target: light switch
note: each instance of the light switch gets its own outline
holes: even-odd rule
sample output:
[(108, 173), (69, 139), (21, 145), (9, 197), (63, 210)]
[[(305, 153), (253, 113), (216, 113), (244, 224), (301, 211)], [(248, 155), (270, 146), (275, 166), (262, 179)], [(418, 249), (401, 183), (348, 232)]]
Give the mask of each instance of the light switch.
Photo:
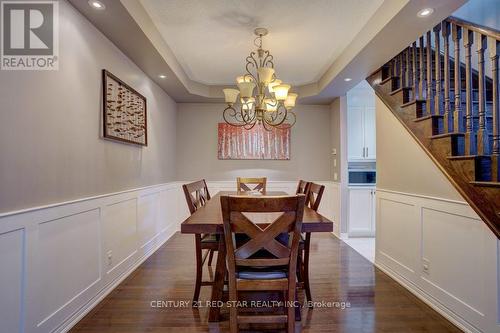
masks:
[(429, 274), (430, 272), (430, 264), (429, 260), (425, 259), (422, 260), (422, 265), (423, 271), (424, 273)]
[(337, 159), (334, 159), (333, 162), (333, 166), (336, 167), (337, 165)]
[(338, 180), (338, 175), (335, 171), (333, 178), (335, 179), (333, 180)]
[(335, 148), (332, 149), (332, 154), (335, 155), (337, 155), (337, 149)]
[(108, 266), (111, 266), (113, 261), (112, 262), (112, 258), (113, 254), (111, 250), (110, 250), (107, 252)]

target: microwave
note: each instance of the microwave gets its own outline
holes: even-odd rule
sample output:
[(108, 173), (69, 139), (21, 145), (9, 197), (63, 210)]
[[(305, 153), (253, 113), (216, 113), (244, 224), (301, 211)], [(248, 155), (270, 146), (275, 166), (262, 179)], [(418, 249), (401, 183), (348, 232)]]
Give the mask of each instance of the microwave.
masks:
[(349, 169), (348, 172), (348, 184), (351, 185), (375, 185), (376, 183), (376, 170), (368, 169)]

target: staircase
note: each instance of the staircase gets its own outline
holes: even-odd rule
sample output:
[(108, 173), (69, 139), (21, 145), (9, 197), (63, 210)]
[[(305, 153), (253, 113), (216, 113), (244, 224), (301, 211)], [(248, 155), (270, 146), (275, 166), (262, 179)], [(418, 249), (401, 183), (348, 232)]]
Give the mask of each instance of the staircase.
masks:
[(500, 239), (500, 143), (499, 78), (500, 32), (453, 17), (449, 17), (418, 39), (374, 73), (367, 78), (377, 95), (395, 115), (492, 231)]

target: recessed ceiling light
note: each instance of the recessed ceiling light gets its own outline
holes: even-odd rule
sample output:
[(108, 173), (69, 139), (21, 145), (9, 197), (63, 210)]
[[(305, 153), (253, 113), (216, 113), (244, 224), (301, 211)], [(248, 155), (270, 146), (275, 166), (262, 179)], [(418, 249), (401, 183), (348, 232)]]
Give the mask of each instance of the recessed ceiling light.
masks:
[(99, 10), (103, 10), (105, 9), (105, 5), (101, 2), (97, 0), (89, 0), (88, 3), (93, 9)]
[(352, 80), (351, 78), (345, 78), (344, 81), (348, 82)]
[(166, 77), (166, 75), (162, 74), (161, 74), (157, 76), (160, 78), (163, 79), (167, 78)]
[(432, 8), (425, 8), (421, 10), (420, 10), (417, 15), (419, 17), (426, 17), (430, 15), (434, 12), (434, 9)]

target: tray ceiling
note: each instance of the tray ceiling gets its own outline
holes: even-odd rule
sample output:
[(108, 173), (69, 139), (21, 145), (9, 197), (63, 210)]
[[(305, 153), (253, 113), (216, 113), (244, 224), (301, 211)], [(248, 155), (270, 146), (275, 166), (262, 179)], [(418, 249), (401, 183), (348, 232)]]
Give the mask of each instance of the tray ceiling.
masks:
[(264, 48), (269, 49), (275, 58), (275, 67), (280, 78), (295, 85), (302, 85), (318, 81), (325, 72), (349, 44), (367, 21), (381, 5), (384, 0), (271, 0), (248, 0), (244, 1), (224, 0), (140, 0), (143, 6), (163, 38), (190, 79), (204, 84), (213, 85), (233, 84), (235, 77), (244, 71), (245, 59), (249, 52), (255, 48), (253, 44), (253, 29), (260, 26), (268, 28), (271, 32), (264, 40)]
[[(94, 10), (86, 0), (67, 0), (128, 57), (177, 102), (223, 102), (222, 88), (229, 85), (234, 86), (234, 77), (243, 72), (245, 57), (253, 48), (253, 29), (257, 26), (267, 26), (271, 31), (264, 45), (275, 55), (278, 74), (283, 80), (294, 84), (294, 92), (299, 93), (299, 104), (330, 104), (334, 98), (341, 96), (426, 31), (452, 13), (467, 0), (398, 0), (345, 0), (230, 0), (100, 0), (107, 10)], [(416, 15), (421, 9), (432, 6), (434, 14), (424, 20)]]

